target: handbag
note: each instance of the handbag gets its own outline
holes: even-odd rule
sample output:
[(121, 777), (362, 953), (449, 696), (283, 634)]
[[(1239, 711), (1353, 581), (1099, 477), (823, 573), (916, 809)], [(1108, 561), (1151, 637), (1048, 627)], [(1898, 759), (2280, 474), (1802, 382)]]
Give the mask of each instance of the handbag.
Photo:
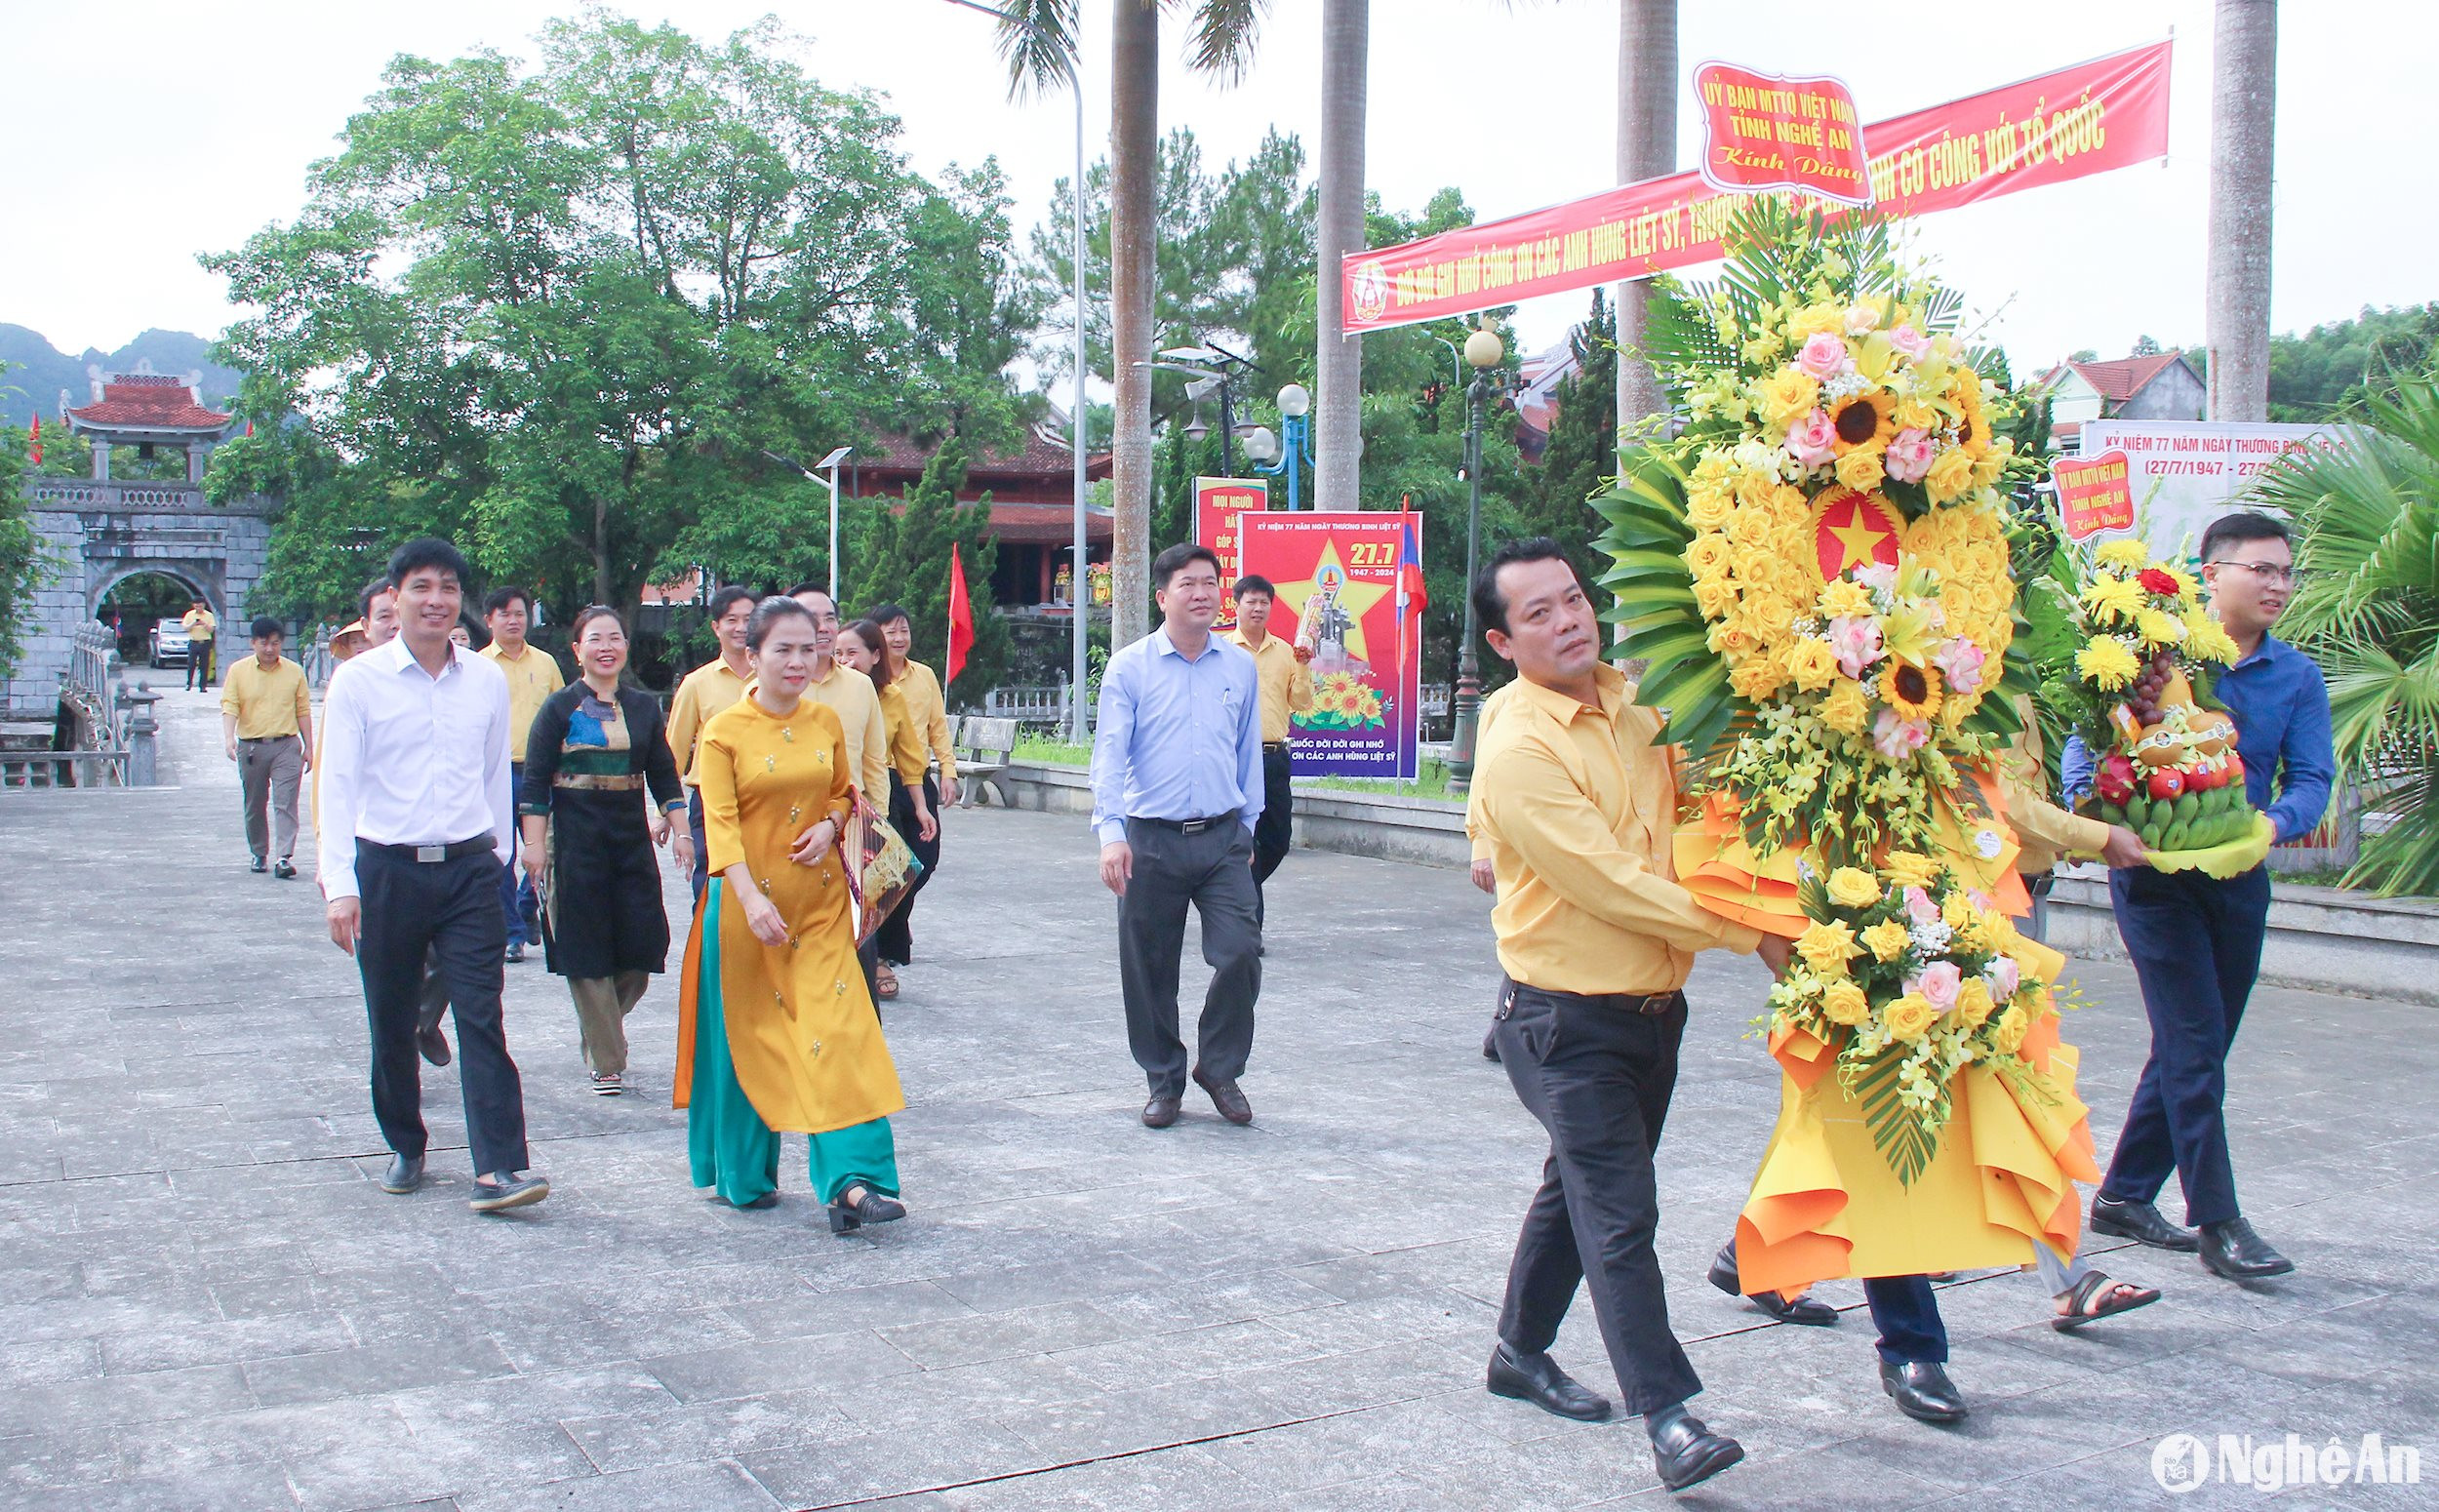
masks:
[(859, 910), (855, 944), (860, 948), (868, 941), (912, 888), (924, 868), (905, 841), (879, 812), (858, 793), (838, 842), (850, 891)]

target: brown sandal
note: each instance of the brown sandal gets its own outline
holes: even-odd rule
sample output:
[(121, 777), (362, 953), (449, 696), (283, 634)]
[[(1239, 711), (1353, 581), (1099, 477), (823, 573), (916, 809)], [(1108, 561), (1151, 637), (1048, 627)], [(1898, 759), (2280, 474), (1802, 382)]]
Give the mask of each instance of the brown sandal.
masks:
[(2144, 1306), (2158, 1300), (2162, 1294), (2158, 1290), (2113, 1281), (2099, 1270), (2087, 1274), (2065, 1296), (2069, 1312), (2052, 1318), (2053, 1328), (2060, 1332), (2072, 1332), (2092, 1322)]
[(889, 1001), (897, 999), (900, 991), (900, 984), (891, 967), (885, 962), (877, 967), (875, 976), (875, 993), (880, 1000)]

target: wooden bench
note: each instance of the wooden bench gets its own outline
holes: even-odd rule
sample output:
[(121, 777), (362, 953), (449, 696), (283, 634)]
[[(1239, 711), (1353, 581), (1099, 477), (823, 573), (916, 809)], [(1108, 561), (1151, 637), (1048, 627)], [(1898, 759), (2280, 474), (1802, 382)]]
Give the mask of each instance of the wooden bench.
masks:
[(996, 794), (1000, 807), (1010, 807), (1009, 795), (1000, 779), (1012, 758), (1017, 738), (1018, 722), (1012, 717), (964, 716), (959, 719), (954, 738), (964, 806), (974, 806), (980, 788), (986, 785)]

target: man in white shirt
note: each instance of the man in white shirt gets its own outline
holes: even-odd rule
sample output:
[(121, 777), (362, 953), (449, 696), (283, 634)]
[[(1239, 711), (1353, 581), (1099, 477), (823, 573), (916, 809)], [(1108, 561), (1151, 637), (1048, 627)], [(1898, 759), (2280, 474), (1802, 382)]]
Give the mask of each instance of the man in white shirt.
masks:
[(409, 1193), (422, 1181), (425, 1146), (417, 1046), (418, 1009), (427, 950), (435, 957), (457, 1021), (465, 1119), (476, 1176), (470, 1207), (489, 1213), (538, 1202), (549, 1194), (546, 1179), (528, 1174), (521, 1080), (505, 1045), (501, 1017), (505, 923), (497, 898), (513, 826), (509, 762), (510, 695), (499, 667), (449, 640), (461, 610), (467, 564), (449, 541), (427, 537), (401, 546), (389, 563), (400, 626), (399, 638), (348, 660), (332, 677), (325, 702), (319, 870), (332, 939), (356, 959), (365, 989), (373, 1052), (372, 1092), (376, 1116), (395, 1155), (382, 1183), (385, 1192)]

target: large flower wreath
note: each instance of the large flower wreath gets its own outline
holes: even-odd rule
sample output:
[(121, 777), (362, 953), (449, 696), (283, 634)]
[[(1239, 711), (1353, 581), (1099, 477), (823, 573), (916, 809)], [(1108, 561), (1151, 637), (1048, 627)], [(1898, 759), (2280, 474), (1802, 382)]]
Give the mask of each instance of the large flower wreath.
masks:
[[(1623, 656), (1647, 659), (1639, 700), (1669, 711), (1664, 736), (1697, 759), (1702, 813), (1687, 828), (1718, 860), (1679, 871), (1729, 871), (1755, 889), (1721, 909), (1795, 937), (1802, 964), (1773, 987), (1768, 1024), (1774, 1049), (1830, 1054), (1898, 1179), (1910, 1183), (1936, 1155), (1958, 1071), (1982, 1065), (2026, 1100), (2071, 1103), (2024, 1049), (2029, 1031), (2052, 1015), (2057, 955), (2017, 935), (1996, 894), (2020, 898), (1991, 763), (2020, 727), (2017, 700), (2036, 680), (2016, 640), (2008, 513), (1998, 487), (2016, 465), (2010, 442), (1991, 433), (1992, 389), (1955, 330), (1961, 298), (1897, 262), (1883, 223), (1853, 217), (1834, 224), (1757, 197), (1731, 229), (1724, 273), (1709, 287), (1655, 284), (1643, 354), (1684, 398), (1684, 429), (1634, 445), (1619, 484), (1600, 497)], [(1773, 874), (1784, 876), (1777, 905), (1757, 901)]]

